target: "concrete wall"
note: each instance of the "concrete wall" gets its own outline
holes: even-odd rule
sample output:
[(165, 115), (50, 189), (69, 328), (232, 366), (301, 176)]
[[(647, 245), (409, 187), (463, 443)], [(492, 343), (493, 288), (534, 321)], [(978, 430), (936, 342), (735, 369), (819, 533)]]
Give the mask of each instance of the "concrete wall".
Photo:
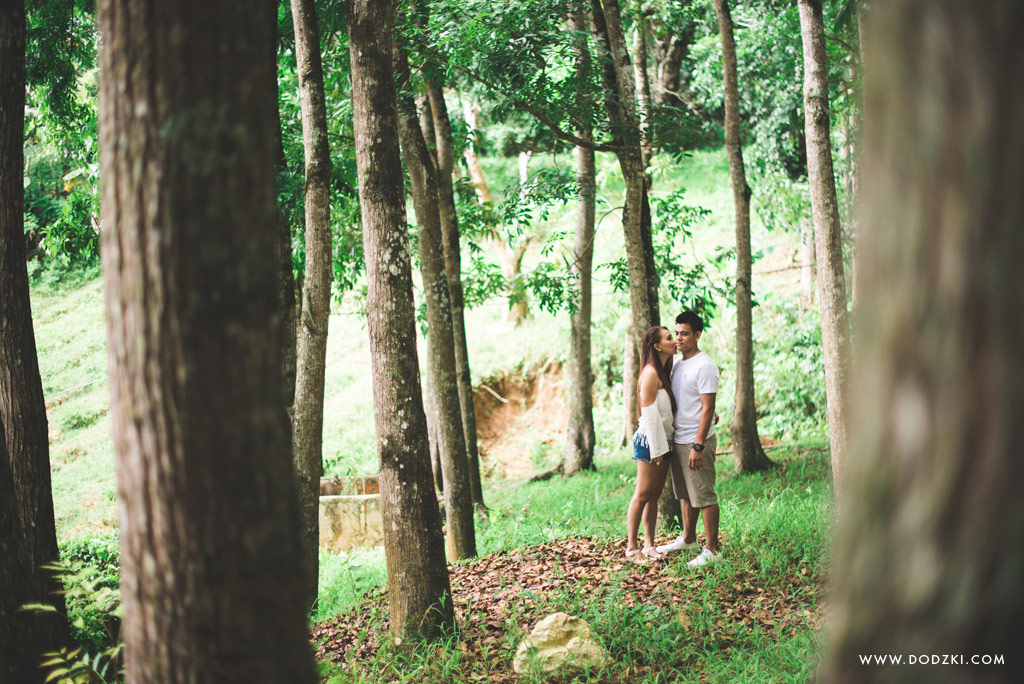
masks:
[(321, 496), (319, 500), (319, 543), (322, 548), (338, 551), (346, 551), (356, 547), (383, 545), (382, 519), (379, 494), (367, 494), (350, 496)]

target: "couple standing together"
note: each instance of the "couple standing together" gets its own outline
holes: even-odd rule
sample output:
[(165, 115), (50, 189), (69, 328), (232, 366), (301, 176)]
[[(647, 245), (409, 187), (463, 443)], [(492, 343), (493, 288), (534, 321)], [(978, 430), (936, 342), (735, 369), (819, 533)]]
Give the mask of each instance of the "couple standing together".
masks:
[[(633, 439), (633, 457), (637, 464), (636, 488), (627, 511), (628, 536), (626, 557), (635, 560), (664, 558), (665, 553), (696, 549), (696, 527), (698, 510), (703, 519), (707, 545), (687, 565), (698, 567), (713, 562), (719, 556), (718, 541), (719, 506), (714, 488), (716, 441), (714, 432), (715, 408), (719, 372), (712, 359), (697, 346), (704, 327), (702, 319), (693, 311), (685, 311), (676, 318), (675, 335), (665, 327), (658, 326), (647, 329), (642, 345), (641, 368), (638, 384), (640, 412), (639, 425)], [(654, 547), (658, 501), (670, 471), (674, 496), (680, 500), (684, 524), (682, 533), (670, 544)], [(644, 547), (640, 549), (637, 538), (642, 519), (644, 530)], [(672, 364), (677, 350), (682, 356)]]

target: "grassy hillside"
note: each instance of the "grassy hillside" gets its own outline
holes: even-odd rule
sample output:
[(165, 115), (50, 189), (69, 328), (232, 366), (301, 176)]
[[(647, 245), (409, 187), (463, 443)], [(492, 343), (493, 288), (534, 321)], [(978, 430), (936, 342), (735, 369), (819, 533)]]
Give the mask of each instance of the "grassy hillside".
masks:
[[(56, 515), (60, 537), (66, 539), (116, 529), (116, 491), (110, 434), (102, 287), (97, 269), (58, 278), (33, 264), (33, 309), (44, 387), (49, 415)], [(334, 306), (328, 342), (324, 434), (324, 458), (328, 474), (368, 474), (376, 471), (369, 347), (364, 320), (350, 301)], [(533, 317), (514, 329), (505, 322), (507, 303), (499, 298), (486, 302), (467, 313), (468, 340), (474, 381), (533, 368), (547, 360), (564, 361), (568, 356), (568, 321), (565, 313), (554, 316), (533, 306)], [(692, 263), (733, 242), (732, 208), (726, 160), (722, 150), (699, 151), (674, 166), (656, 158), (655, 194), (666, 194), (685, 187), (688, 202), (711, 210), (705, 220), (692, 227), (693, 239), (677, 244), (682, 259)], [(605, 271), (595, 273), (593, 340), (597, 374), (618, 373), (621, 342), (626, 322), (626, 294), (612, 292)], [(614, 157), (599, 156), (599, 224), (595, 247), (595, 264), (611, 261), (623, 253), (623, 240), (617, 212), (622, 190)], [(701, 344), (724, 368), (719, 408), (726, 422), (731, 401), (732, 312), (724, 305)], [(618, 388), (598, 382), (596, 417), (600, 450), (611, 452), (619, 434)], [(754, 241), (772, 270), (795, 254), (795, 235), (766, 233), (755, 220)], [(483, 162), (498, 203), (518, 172), (515, 159), (489, 158)], [(796, 271), (755, 276), (755, 295), (786, 297), (792, 290)], [(532, 435), (528, 423), (522, 430), (523, 459), (556, 458), (560, 446), (550, 443), (551, 435)], [(537, 225), (542, 237), (574, 226), (574, 206), (553, 206), (547, 220)], [(531, 173), (544, 166), (572, 164), (568, 155), (537, 157), (531, 161)], [(530, 269), (540, 256), (539, 244), (527, 252), (524, 268)], [(670, 324), (677, 305), (664, 301), (665, 322)], [(719, 276), (726, 286), (732, 266)], [(764, 317), (764, 331), (773, 322)]]

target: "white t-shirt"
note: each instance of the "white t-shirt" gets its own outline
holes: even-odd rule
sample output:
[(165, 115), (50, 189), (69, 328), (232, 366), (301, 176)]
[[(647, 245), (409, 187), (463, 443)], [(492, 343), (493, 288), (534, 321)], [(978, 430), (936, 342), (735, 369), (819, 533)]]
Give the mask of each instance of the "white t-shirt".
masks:
[[(718, 368), (706, 353), (700, 352), (689, 359), (678, 359), (673, 367), (671, 383), (677, 406), (674, 422), (674, 442), (678, 444), (691, 444), (696, 440), (702, 409), (700, 394), (717, 394), (719, 375)], [(713, 423), (705, 438), (709, 438), (715, 434)]]

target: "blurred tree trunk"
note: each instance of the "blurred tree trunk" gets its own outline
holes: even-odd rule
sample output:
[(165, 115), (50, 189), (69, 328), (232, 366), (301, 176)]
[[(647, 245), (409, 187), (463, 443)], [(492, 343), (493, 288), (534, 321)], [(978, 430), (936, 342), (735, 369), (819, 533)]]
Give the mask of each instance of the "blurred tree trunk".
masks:
[(490, 192), (479, 156), (479, 120), (480, 106), (471, 99), (467, 99), (464, 105), (464, 119), (470, 131), (469, 141), (464, 152), (464, 157), (466, 161), (472, 183), (477, 193), (481, 205), (493, 204), (492, 196)]
[[(569, 369), (569, 412), (566, 447), (563, 463), (563, 475), (568, 476), (585, 469), (594, 470), (593, 458), (596, 438), (593, 417), (593, 375), (591, 365), (592, 283), (596, 204), (596, 170), (594, 149), (584, 146), (577, 146), (575, 151), (577, 164), (577, 182), (579, 190), (576, 219), (576, 229), (571, 277), (576, 282), (575, 300), (576, 310), (570, 314), (571, 336), (570, 345), (571, 355)], [(574, 47), (574, 54), (577, 78), (582, 81), (587, 78), (590, 70), (590, 56), (585, 39), (578, 38)], [(572, 30), (581, 33), (586, 31), (586, 15), (575, 13), (569, 18)], [(592, 142), (592, 129), (577, 129), (577, 135), (585, 141)]]
[(3, 427), (15, 517), (23, 557), (20, 566), (26, 574), (20, 581), (31, 601), (56, 605), (57, 612), (16, 617), (18, 621), (29, 628), (24, 648), (37, 654), (68, 642), (65, 602), (49, 595), (63, 588), (42, 566), (58, 560), (50, 471), (47, 418), (34, 336), (26, 262), (24, 226), (24, 178), (25, 44), (26, 30), (24, 2), (0, 3), (0, 294), (0, 423)]
[(746, 181), (741, 144), (737, 61), (732, 22), (728, 0), (714, 0), (722, 47), (724, 74), (725, 142), (734, 199), (736, 228), (736, 301), (737, 317), (736, 342), (736, 385), (735, 404), (730, 430), (733, 447), (733, 456), (739, 473), (760, 471), (771, 467), (772, 463), (763, 450), (757, 431), (754, 389), (752, 324), (752, 263), (750, 237), (750, 189)]
[(418, 121), (414, 99), (407, 89), (410, 85), (410, 70), (403, 47), (395, 45), (395, 72), (398, 82), (398, 133), (410, 179), (418, 232), (419, 259), (427, 312), (429, 358), (428, 362), (434, 392), (433, 399), (437, 413), (435, 427), (437, 431), (447, 526), (447, 548), (452, 561), (476, 556), (473, 507), (469, 483), (469, 465), (462, 426), (455, 363), (453, 326), (442, 244), (436, 171), (433, 158), (425, 143)]
[(435, 139), (426, 136), (428, 147), (432, 143), (436, 150), (439, 205), (445, 263), (452, 313), (458, 386), (464, 436), (466, 443), (469, 462), (470, 492), (479, 513), (486, 513), (486, 507), (483, 499), (480, 472), (476, 420), (464, 316), (464, 299), (461, 278), (461, 260), (458, 222), (455, 205), (452, 175), (454, 168), (454, 144), (450, 120), (441, 85), (428, 76), (425, 81)]
[(391, 630), (395, 637), (434, 637), (455, 627), (439, 512), (431, 475), (415, 339), (415, 315), (401, 163), (396, 133), (398, 126), (393, 75), (393, 40), (396, 0), (350, 0), (346, 4), (351, 64), (355, 144), (367, 280), (367, 324), (370, 335), (374, 397)]
[(332, 270), (332, 238), (330, 222), (330, 157), (323, 73), (316, 6), (314, 0), (291, 0), (299, 83), (305, 165), (305, 263), (301, 313), (299, 318), (296, 361), (297, 365), (292, 443), (295, 468), (298, 480), (306, 608), (312, 607), (317, 600), (319, 537), (319, 482), (323, 472), (322, 444), (326, 354), (330, 309)]
[(836, 195), (831, 149), (826, 53), (821, 0), (798, 0), (804, 55), (804, 96), (807, 161), (816, 246), (819, 298), (822, 315), (822, 330), (832, 467), (837, 499), (843, 496), (843, 473), (846, 461), (848, 412), (847, 401), (847, 377), (850, 361), (850, 337), (842, 249), (842, 237)]
[(224, 680), (255, 682), (316, 682), (302, 593), (298, 513), (286, 415), (281, 403), (282, 362), (279, 344), (277, 232), (274, 189), (274, 91), (271, 85), (274, 2), (240, 3), (207, 0), (202, 7), (141, 0), (103, 0), (97, 9), (102, 37), (100, 136), (103, 184), (104, 262), (113, 425), (121, 515), (121, 586), (124, 615), (124, 655), (127, 681), (179, 683)]
[[(1024, 605), (1020, 576), (1024, 565), (1024, 501), (1019, 492), (1024, 470), (1019, 446), (1024, 442), (1024, 364), (1020, 294), (1024, 289), (1024, 163), (1024, 92), (1016, 85), (1024, 67), (1023, 6), (1015, 0), (976, 3), (894, 0), (873, 5), (868, 19), (864, 173), (863, 298), (859, 307), (856, 430), (837, 532), (829, 646), (821, 680), (829, 682), (1004, 682), (1020, 680), (1019, 624)], [(952, 654), (969, 658), (957, 667), (860, 666), (858, 654), (902, 654)], [(1004, 665), (971, 666), (971, 655), (1003, 654)]]

